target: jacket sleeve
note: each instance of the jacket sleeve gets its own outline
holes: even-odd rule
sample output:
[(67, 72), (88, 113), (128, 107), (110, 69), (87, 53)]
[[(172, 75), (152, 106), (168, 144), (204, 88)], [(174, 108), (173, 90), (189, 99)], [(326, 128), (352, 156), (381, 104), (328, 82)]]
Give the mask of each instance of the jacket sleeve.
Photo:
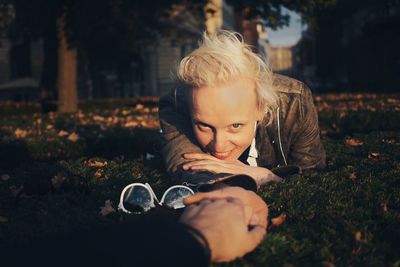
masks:
[(299, 124), (300, 126), (291, 143), (289, 158), (289, 163), (295, 165), (299, 166), (303, 169), (309, 169), (313, 168), (320, 169), (324, 168), (326, 164), (326, 155), (320, 139), (320, 131), (318, 123), (318, 116), (310, 89), (305, 85), (303, 85), (302, 94), (300, 94), (300, 107), (299, 105), (300, 120)]
[(164, 215), (158, 216), (153, 215), (140, 217), (125, 223), (112, 225), (87, 232), (78, 232), (58, 237), (54, 236), (48, 239), (36, 240), (30, 243), (11, 247), (1, 247), (0, 253), (2, 266), (56, 266), (61, 267), (78, 266), (95, 266), (99, 267), (120, 266), (128, 267), (132, 266), (168, 266), (181, 267), (188, 266), (205, 267), (210, 265), (210, 255), (197, 239), (192, 235), (187, 226), (177, 222)]
[(160, 124), (163, 134), (164, 141), (163, 148), (163, 155), (167, 171), (174, 174), (180, 171), (179, 167), (189, 160), (183, 159), (183, 154), (192, 152), (193, 153), (202, 153), (201, 149), (197, 144), (195, 137), (193, 134), (189, 110), (186, 104), (184, 92), (179, 89), (175, 89), (160, 98), (159, 107), (159, 114)]

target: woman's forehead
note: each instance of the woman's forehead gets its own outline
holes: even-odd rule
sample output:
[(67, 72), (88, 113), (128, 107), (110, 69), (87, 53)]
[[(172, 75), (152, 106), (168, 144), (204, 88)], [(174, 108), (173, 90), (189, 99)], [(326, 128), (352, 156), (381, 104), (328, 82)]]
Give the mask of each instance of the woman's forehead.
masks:
[(215, 86), (206, 86), (192, 89), (189, 99), (192, 118), (200, 120), (204, 122), (204, 120), (225, 120), (229, 122), (235, 121), (236, 122), (251, 120), (257, 111), (256, 98), (255, 90), (253, 89), (253, 85), (244, 80), (236, 80)]

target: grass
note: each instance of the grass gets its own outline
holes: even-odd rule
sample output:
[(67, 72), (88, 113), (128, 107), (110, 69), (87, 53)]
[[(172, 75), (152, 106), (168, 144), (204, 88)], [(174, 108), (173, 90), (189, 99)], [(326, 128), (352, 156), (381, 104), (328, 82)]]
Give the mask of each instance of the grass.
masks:
[[(38, 103), (23, 104), (1, 103), (0, 109), (0, 243), (8, 245), (17, 244), (37, 238), (80, 230), (97, 228), (129, 218), (115, 211), (103, 216), (100, 212), (108, 199), (112, 202), (112, 207), (116, 209), (120, 192), (125, 185), (132, 182), (149, 182), (159, 195), (171, 183), (164, 169), (160, 152), (161, 142), (157, 117), (157, 100), (152, 98), (89, 102), (83, 104), (80, 112), (72, 115), (40, 114)], [(400, 95), (358, 94), (327, 94), (315, 96), (315, 100), (319, 115), (322, 138), (327, 154), (327, 168), (322, 172), (310, 171), (301, 176), (293, 176), (283, 183), (270, 185), (259, 193), (270, 206), (270, 219), (286, 214), (286, 219), (279, 225), (270, 223), (267, 237), (257, 249), (243, 259), (219, 266), (400, 266), (400, 137)]]

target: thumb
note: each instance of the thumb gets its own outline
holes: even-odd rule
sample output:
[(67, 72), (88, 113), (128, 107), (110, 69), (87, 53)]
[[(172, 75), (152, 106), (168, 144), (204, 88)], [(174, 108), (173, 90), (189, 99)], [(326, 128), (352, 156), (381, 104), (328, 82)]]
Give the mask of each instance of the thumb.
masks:
[(183, 199), (183, 203), (186, 205), (190, 205), (201, 201), (207, 197), (206, 193), (197, 193), (193, 195), (185, 198)]
[(266, 234), (266, 229), (263, 227), (259, 225), (255, 226), (249, 231), (247, 236), (248, 238), (247, 242), (243, 242), (245, 245), (244, 252), (246, 253), (250, 252), (256, 248), (261, 242), (264, 238)]

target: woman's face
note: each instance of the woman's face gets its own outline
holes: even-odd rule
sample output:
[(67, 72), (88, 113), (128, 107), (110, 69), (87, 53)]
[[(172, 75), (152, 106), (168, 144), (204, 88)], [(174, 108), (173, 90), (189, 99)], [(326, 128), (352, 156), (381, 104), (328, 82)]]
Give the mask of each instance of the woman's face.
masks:
[(206, 86), (192, 89), (189, 98), (193, 130), (197, 140), (205, 152), (223, 160), (233, 161), (237, 160), (240, 156), (250, 145), (254, 137), (256, 124), (257, 121), (262, 119), (263, 113), (258, 110), (254, 83), (247, 79), (243, 78), (239, 78), (212, 86)]

